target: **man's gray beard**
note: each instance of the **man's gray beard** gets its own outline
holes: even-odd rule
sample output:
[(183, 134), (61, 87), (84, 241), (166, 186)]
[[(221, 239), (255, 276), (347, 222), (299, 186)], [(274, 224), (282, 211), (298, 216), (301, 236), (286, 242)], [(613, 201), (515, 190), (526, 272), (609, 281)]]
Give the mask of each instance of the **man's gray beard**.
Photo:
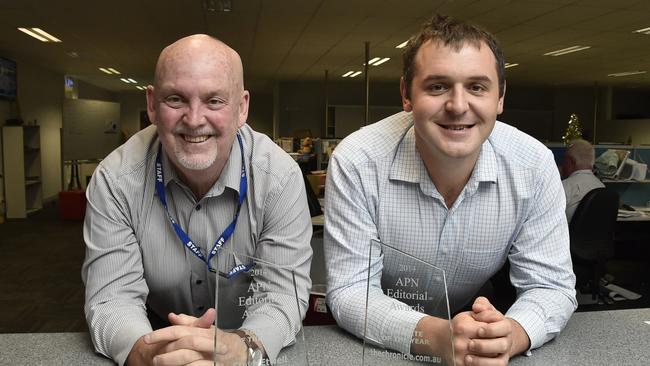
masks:
[(192, 159), (188, 159), (184, 152), (180, 150), (175, 150), (175, 155), (177, 160), (185, 169), (192, 170), (203, 170), (209, 168), (215, 161), (218, 155), (218, 147), (217, 152), (210, 158), (201, 161), (197, 161)]

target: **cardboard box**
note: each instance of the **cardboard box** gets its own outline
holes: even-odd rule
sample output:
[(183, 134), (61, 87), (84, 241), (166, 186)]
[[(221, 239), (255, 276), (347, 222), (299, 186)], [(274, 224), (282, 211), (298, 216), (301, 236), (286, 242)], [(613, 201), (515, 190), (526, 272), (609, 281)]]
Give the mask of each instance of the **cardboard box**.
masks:
[(317, 196), (321, 196), (325, 186), (326, 178), (326, 174), (309, 174), (308, 173), (307, 178), (311, 186), (313, 191)]

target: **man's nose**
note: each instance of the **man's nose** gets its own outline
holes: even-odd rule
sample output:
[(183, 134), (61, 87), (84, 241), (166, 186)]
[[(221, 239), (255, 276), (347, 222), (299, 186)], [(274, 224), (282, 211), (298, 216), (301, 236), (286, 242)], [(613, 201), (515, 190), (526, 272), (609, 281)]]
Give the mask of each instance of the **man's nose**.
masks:
[(448, 94), (449, 98), (445, 104), (446, 110), (454, 115), (461, 115), (468, 110), (468, 102), (466, 92), (463, 87), (459, 86), (454, 86), (451, 93)]
[(203, 109), (200, 103), (192, 102), (187, 107), (183, 116), (183, 122), (189, 126), (199, 126), (205, 123), (205, 117)]

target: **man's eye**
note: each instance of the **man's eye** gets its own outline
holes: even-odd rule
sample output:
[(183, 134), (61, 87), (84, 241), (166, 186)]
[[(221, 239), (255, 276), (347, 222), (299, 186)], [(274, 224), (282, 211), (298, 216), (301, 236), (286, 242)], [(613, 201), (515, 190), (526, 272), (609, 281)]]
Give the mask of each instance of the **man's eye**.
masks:
[(177, 108), (181, 106), (183, 103), (183, 101), (181, 97), (174, 95), (173, 96), (169, 96), (164, 99), (165, 104), (173, 108)]
[(486, 90), (486, 89), (483, 85), (477, 84), (475, 84), (471, 86), (471, 90), (474, 92), (481, 92)]
[(217, 108), (225, 104), (225, 101), (223, 99), (217, 98), (210, 98), (208, 101), (208, 106), (211, 108)]
[(446, 90), (445, 86), (441, 84), (433, 84), (428, 87), (428, 89), (432, 92), (442, 92), (442, 91)]

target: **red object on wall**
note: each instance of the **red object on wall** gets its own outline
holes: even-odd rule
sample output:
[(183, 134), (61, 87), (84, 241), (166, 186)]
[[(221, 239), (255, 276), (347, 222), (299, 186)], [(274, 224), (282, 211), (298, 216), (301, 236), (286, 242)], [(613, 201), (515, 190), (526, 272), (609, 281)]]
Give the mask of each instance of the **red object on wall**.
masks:
[(81, 190), (72, 190), (68, 191), (61, 191), (59, 194), (59, 209), (60, 217), (65, 220), (75, 220), (82, 221), (85, 215), (86, 203), (85, 191)]

